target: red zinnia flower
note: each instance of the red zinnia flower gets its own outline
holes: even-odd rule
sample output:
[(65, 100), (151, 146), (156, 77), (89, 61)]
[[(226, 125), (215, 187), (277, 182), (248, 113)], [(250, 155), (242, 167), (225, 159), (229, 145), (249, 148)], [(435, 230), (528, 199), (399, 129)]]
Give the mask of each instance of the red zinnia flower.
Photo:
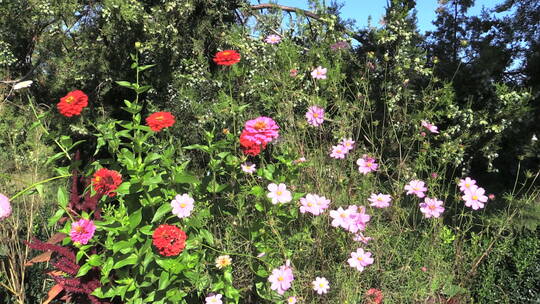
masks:
[(147, 124), (153, 131), (158, 132), (162, 130), (164, 128), (172, 126), (175, 122), (175, 117), (169, 112), (157, 112), (150, 115), (150, 116), (146, 118), (146, 122)]
[(186, 233), (182, 230), (176, 226), (172, 225), (167, 225), (163, 224), (156, 228), (153, 234), (153, 242), (154, 246), (158, 249), (159, 253), (164, 256), (175, 256), (181, 253), (185, 246), (185, 242), (187, 238)]
[(239, 53), (237, 51), (233, 50), (223, 50), (225, 51), (218, 52), (213, 59), (214, 62), (219, 65), (224, 65), (229, 66), (235, 64), (239, 62), (241, 57)]
[(95, 172), (92, 180), (92, 184), (94, 189), (98, 194), (103, 195), (107, 195), (111, 197), (115, 196), (114, 190), (116, 190), (122, 182), (122, 177), (120, 173), (114, 170), (110, 170), (105, 168), (102, 168)]
[(367, 298), (368, 296), (368, 302), (366, 303), (371, 303), (378, 304), (382, 303), (383, 297), (382, 291), (378, 289), (374, 288), (370, 288), (366, 293)]
[(261, 151), (263, 149), (266, 147), (266, 143), (264, 142), (260, 145), (246, 138), (250, 135), (248, 131), (244, 130), (243, 130), (240, 136), (240, 145), (243, 153), (247, 155), (250, 155), (254, 156), (258, 155)]
[(57, 104), (57, 108), (60, 113), (61, 114), (67, 117), (71, 117), (75, 115), (80, 115), (82, 109), (88, 105), (88, 96), (83, 92), (79, 90), (74, 91), (70, 92), (65, 96), (61, 98), (59, 103)]

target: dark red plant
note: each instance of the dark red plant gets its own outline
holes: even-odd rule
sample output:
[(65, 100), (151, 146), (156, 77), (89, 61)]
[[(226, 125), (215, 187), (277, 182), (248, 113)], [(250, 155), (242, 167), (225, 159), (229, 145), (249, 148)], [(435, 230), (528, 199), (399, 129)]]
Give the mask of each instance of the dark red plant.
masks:
[[(109, 302), (98, 298), (90, 294), (96, 289), (101, 286), (99, 279), (100, 273), (99, 269), (94, 268), (82, 277), (75, 277), (81, 267), (76, 262), (76, 257), (73, 249), (57, 245), (50, 242), (45, 243), (35, 238), (30, 242), (26, 242), (27, 246), (36, 250), (45, 252), (29, 261), (26, 266), (34, 264), (32, 263), (49, 261), (54, 270), (48, 273), (57, 284), (49, 291), (49, 297), (46, 302), (48, 303), (59, 295), (64, 291), (63, 299), (73, 303), (109, 304)], [(57, 234), (56, 240), (59, 241), (66, 236), (62, 234)]]

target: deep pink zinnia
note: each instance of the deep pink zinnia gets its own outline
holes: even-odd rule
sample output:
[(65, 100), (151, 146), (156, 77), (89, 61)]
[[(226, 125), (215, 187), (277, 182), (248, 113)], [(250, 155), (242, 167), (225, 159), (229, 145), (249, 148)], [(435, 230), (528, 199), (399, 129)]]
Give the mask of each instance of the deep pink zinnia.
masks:
[(78, 243), (85, 245), (93, 236), (95, 232), (96, 228), (92, 220), (84, 219), (80, 219), (79, 221), (72, 223), (71, 229), (69, 234), (73, 242)]
[(279, 137), (279, 127), (274, 120), (268, 117), (261, 116), (255, 119), (246, 121), (244, 130), (246, 131), (245, 138), (259, 145), (266, 144)]

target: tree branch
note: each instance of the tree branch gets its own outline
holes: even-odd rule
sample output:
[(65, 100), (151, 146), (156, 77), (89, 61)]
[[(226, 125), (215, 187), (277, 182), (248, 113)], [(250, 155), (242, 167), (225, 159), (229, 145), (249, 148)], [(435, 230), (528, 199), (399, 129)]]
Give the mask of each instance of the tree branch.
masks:
[(322, 17), (310, 11), (305, 10), (293, 7), (280, 5), (278, 4), (267, 3), (263, 3), (263, 4), (254, 5), (250, 6), (251, 11), (252, 10), (271, 9), (278, 9), (289, 12), (294, 12), (298, 13), (299, 12), (309, 17), (318, 20)]

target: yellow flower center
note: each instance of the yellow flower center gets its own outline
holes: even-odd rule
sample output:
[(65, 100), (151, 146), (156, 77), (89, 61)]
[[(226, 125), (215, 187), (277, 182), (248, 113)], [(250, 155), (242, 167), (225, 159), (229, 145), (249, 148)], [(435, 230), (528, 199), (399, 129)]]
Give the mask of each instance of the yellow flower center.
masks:
[(254, 128), (257, 130), (260, 130), (266, 128), (267, 126), (265, 122), (263, 121), (258, 121), (254, 124)]
[(65, 100), (65, 102), (69, 104), (75, 101), (75, 98), (72, 96), (68, 96)]
[(340, 214), (340, 216), (341, 218), (345, 218), (347, 216), (345, 215), (347, 214), (344, 213)]
[(79, 233), (81, 233), (85, 232), (85, 229), (81, 226), (77, 226), (76, 228), (75, 226), (75, 231)]
[(324, 283), (320, 283), (319, 286), (321, 288), (323, 288), (325, 286)]
[(378, 199), (377, 197), (377, 201), (381, 202), (382, 200), (383, 199), (379, 197)]
[(222, 55), (226, 56), (232, 53), (229, 51), (224, 51), (223, 50)]
[(367, 167), (371, 167), (372, 165), (373, 164), (369, 162), (367, 163), (366, 164)]
[(359, 256), (357, 258), (358, 261), (363, 261), (363, 257)]
[(155, 116), (155, 120), (161, 121), (165, 118), (161, 115), (156, 117)]
[(187, 206), (186, 203), (182, 203), (181, 202), (180, 207), (185, 208)]
[(477, 195), (473, 195), (472, 198), (474, 200), (478, 200), (478, 196)]
[(282, 191), (278, 191), (275, 193), (279, 196), (280, 196), (284, 193)]
[(317, 113), (313, 113), (313, 117), (316, 118), (320, 117), (319, 116), (319, 114)]
[(283, 281), (284, 279), (284, 277), (283, 276), (279, 276), (278, 279), (278, 281)]
[(427, 207), (431, 210), (435, 210), (436, 206), (434, 205), (430, 205)]
[(308, 202), (307, 205), (308, 207), (312, 207), (314, 205), (310, 202)]
[(421, 190), (417, 187), (414, 187), (413, 189), (414, 191), (418, 191)]
[(95, 182), (99, 182), (101, 179), (101, 177), (100, 176), (96, 176), (95, 178)]

